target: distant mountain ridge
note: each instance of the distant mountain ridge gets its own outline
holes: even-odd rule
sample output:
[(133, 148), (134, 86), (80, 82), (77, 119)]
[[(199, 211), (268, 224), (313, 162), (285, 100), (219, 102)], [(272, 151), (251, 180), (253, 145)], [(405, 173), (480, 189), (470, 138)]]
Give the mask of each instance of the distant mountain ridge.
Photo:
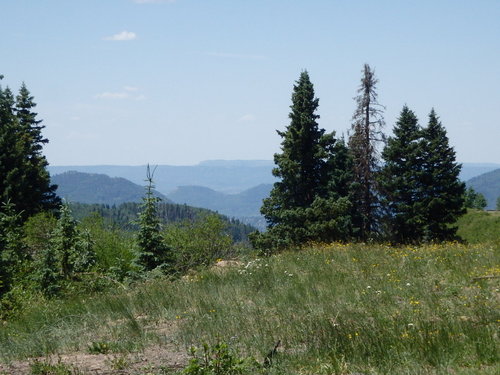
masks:
[[(82, 203), (116, 205), (129, 202), (140, 202), (145, 192), (145, 188), (134, 183), (124, 178), (118, 177), (110, 177), (104, 174), (89, 173), (85, 173), (74, 171), (69, 171), (51, 177), (51, 182), (58, 185), (57, 194), (68, 201)], [(169, 203), (168, 198), (155, 190), (154, 195)]]
[[(156, 189), (163, 194), (168, 194), (180, 186), (203, 186), (216, 191), (230, 194), (239, 193), (252, 188), (261, 184), (272, 184), (278, 180), (272, 174), (274, 163), (270, 160), (208, 160), (192, 166), (180, 166), (158, 165), (154, 175)], [(146, 166), (96, 165), (98, 166), (49, 166), (48, 169), (52, 176), (72, 170), (77, 172), (104, 174), (113, 177), (122, 177), (136, 184), (143, 186), (146, 175)], [(460, 177), (464, 181), (484, 173), (500, 168), (500, 164), (486, 163), (464, 163)]]
[(200, 186), (181, 186), (167, 195), (167, 198), (176, 203), (184, 203), (193, 206), (206, 208), (217, 211), (222, 214), (235, 217), (243, 217), (260, 216), (260, 208), (264, 198), (268, 197), (273, 185), (271, 184), (261, 184), (237, 194), (227, 194), (215, 191), (209, 188)]
[[(179, 186), (204, 186), (214, 190), (226, 193), (238, 193), (261, 184), (272, 184), (277, 180), (272, 174), (273, 165), (271, 161), (208, 161), (192, 166), (180, 166), (158, 165), (153, 177), (157, 190), (164, 194), (168, 194)], [(52, 176), (72, 170), (85, 173), (105, 174), (111, 177), (121, 177), (143, 186), (146, 175), (146, 166), (133, 166), (99, 165), (97, 166), (49, 166), (48, 169)]]
[(484, 195), (487, 201), (487, 205), (486, 209), (494, 210), (496, 206), (496, 201), (499, 196), (500, 198), (500, 168), (480, 175), (470, 179), (466, 182), (467, 186), (472, 187), (475, 191), (480, 193)]
[(492, 171), (500, 168), (500, 164), (490, 163), (462, 163), (462, 170), (460, 174), (460, 179), (463, 181), (467, 181), (475, 177)]

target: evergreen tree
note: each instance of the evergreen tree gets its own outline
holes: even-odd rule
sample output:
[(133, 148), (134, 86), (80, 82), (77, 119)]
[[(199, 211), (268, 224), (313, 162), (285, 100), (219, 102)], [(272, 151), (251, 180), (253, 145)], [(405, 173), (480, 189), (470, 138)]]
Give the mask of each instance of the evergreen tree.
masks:
[(60, 216), (57, 222), (55, 229), (52, 231), (48, 245), (42, 253), (37, 265), (37, 270), (34, 277), (42, 291), (48, 296), (54, 296), (60, 291), (63, 286), (63, 282), (77, 279), (79, 273), (88, 271), (96, 262), (96, 255), (93, 249), (93, 243), (89, 238), (87, 233), (83, 232), (78, 228), (76, 220), (73, 219), (69, 206), (64, 202), (60, 208)]
[(484, 210), (487, 205), (487, 203), (486, 199), (483, 194), (477, 192), (471, 187), (470, 187), (466, 190), (464, 200), (464, 204), (466, 206), (464, 207), (473, 209)]
[(389, 138), (382, 154), (384, 165), (378, 177), (379, 187), (381, 194), (381, 204), (385, 214), (385, 229), (392, 241), (398, 243), (420, 242), (423, 235), (423, 203), (419, 197), (420, 189), (420, 179), (422, 171), (422, 154), (421, 133), (416, 115), (404, 105), (394, 130), (394, 136)]
[(428, 126), (423, 129), (423, 169), (420, 193), (423, 199), (424, 215), (424, 239), (430, 241), (439, 241), (455, 239), (457, 228), (451, 225), (465, 212), (464, 206), (465, 184), (459, 180), (461, 165), (457, 163), (454, 149), (450, 146), (445, 128), (442, 125), (433, 108), (429, 116)]
[(161, 199), (154, 196), (153, 173), (151, 173), (148, 164), (147, 171), (147, 180), (146, 193), (143, 199), (142, 210), (139, 216), (138, 225), (139, 223), (139, 231), (137, 237), (137, 241), (139, 249), (139, 256), (138, 260), (139, 264), (143, 266), (145, 270), (150, 271), (158, 267), (160, 267), (166, 270), (173, 265), (173, 257), (171, 249), (165, 243), (161, 231), (161, 226), (157, 211), (157, 204)]
[(14, 113), (14, 98), (10, 88), (2, 89), (0, 86), (0, 202), (4, 203), (9, 202), (15, 205), (17, 210), (22, 210), (22, 198), (23, 184), (25, 183), (24, 168), (24, 154), (19, 140), (20, 138), (19, 123)]
[(95, 262), (95, 254), (92, 249), (93, 244), (81, 230), (77, 227), (77, 223), (73, 218), (68, 204), (63, 204), (60, 209), (60, 216), (57, 222), (56, 228), (52, 234), (50, 242), (50, 246), (58, 260), (60, 267), (60, 272), (65, 279), (71, 279), (75, 273), (87, 271)]
[(22, 231), (20, 223), (20, 215), (15, 212), (13, 203), (5, 202), (0, 212), (0, 301), (5, 293), (9, 291), (11, 287), (17, 271), (19, 270), (20, 264), (23, 259), (23, 248), (21, 239), (22, 235)]
[(349, 141), (349, 148), (352, 154), (354, 179), (353, 190), (353, 200), (354, 206), (353, 225), (359, 229), (358, 235), (363, 240), (368, 239), (372, 233), (377, 230), (377, 213), (376, 170), (378, 166), (377, 142), (384, 139), (380, 129), (384, 126), (383, 113), (384, 107), (378, 103), (378, 95), (376, 91), (376, 86), (378, 82), (373, 71), (368, 64), (365, 64), (358, 93), (356, 99), (357, 107), (353, 115), (352, 131)]
[(500, 211), (500, 196), (499, 196), (496, 201), (496, 210), (499, 211)]
[(36, 117), (36, 113), (32, 112), (32, 108), (36, 106), (24, 83), (16, 99), (9, 88), (4, 89), (0, 88), (0, 202), (11, 201), (21, 213), (23, 220), (35, 213), (46, 210), (57, 208), (61, 201), (55, 194), (56, 186), (50, 184), (50, 177), (46, 169), (47, 162), (41, 151), (43, 146), (48, 141), (41, 136), (42, 127)]
[(26, 212), (28, 216), (39, 211), (53, 210), (60, 206), (61, 202), (55, 192), (58, 186), (50, 184), (50, 176), (46, 168), (49, 164), (42, 152), (43, 145), (48, 143), (48, 140), (42, 136), (42, 130), (45, 126), (41, 125), (42, 121), (36, 119), (37, 114), (31, 110), (36, 106), (30, 93), (23, 82), (16, 99), (16, 116), (19, 122), (20, 132), (20, 141), (25, 161), (24, 170), (26, 184), (23, 188), (23, 197), (21, 209)]
[(252, 241), (255, 246), (269, 250), (270, 248), (283, 247), (312, 240), (323, 240), (344, 239), (350, 235), (350, 218), (347, 212), (350, 208), (350, 202), (344, 195), (348, 188), (344, 186), (346, 178), (343, 174), (348, 160), (347, 151), (342, 142), (337, 142), (333, 133), (327, 134), (324, 129), (320, 129), (317, 122), (319, 117), (316, 113), (319, 101), (315, 96), (313, 85), (310, 80), (308, 73), (304, 71), (294, 86), (289, 124), (284, 132), (278, 131), (283, 140), (281, 144), (282, 152), (274, 155), (275, 167), (272, 174), (281, 180), (275, 183), (269, 197), (264, 200), (261, 210), (268, 224), (268, 232), (253, 236)]

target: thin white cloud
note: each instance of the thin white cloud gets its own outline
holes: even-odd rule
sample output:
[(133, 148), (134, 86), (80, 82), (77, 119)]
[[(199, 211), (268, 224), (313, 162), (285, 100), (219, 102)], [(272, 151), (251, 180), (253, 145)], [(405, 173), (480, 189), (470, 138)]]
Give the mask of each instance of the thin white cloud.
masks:
[(146, 100), (146, 96), (139, 92), (139, 88), (131, 86), (124, 86), (122, 91), (111, 92), (107, 91), (94, 95), (94, 99), (111, 100), (116, 100), (131, 99), (141, 101)]
[(134, 92), (139, 90), (139, 88), (131, 86), (125, 86), (122, 88), (126, 91), (130, 92)]
[(125, 99), (129, 97), (129, 94), (126, 92), (104, 92), (95, 95), (95, 98), (100, 99)]
[(106, 37), (102, 38), (105, 40), (112, 41), (128, 41), (137, 39), (137, 37), (136, 33), (127, 31), (122, 31), (122, 32), (115, 34), (111, 36)]
[(223, 58), (241, 59), (254, 60), (264, 60), (269, 59), (265, 56), (261, 55), (245, 54), (225, 53), (215, 52), (208, 53), (208, 55), (211, 56)]
[(253, 121), (255, 120), (255, 116), (252, 114), (246, 114), (242, 116), (238, 119), (238, 122), (248, 122)]

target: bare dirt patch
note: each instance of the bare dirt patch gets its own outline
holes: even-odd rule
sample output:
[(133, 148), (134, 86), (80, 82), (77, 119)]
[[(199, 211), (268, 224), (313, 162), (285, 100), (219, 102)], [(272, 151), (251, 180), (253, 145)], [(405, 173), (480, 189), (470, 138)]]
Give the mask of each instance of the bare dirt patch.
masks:
[[(186, 350), (167, 339), (174, 335), (177, 329), (177, 322), (167, 321), (160, 321), (150, 326), (146, 326), (145, 330), (155, 334), (161, 340), (161, 344), (152, 344), (140, 352), (126, 353), (92, 354), (81, 352), (57, 354), (46, 357), (31, 358), (19, 361), (13, 361), (7, 364), (0, 362), (0, 375), (31, 375), (31, 367), (36, 361), (53, 365), (64, 364), (73, 374), (80, 375), (86, 374), (101, 375), (111, 375), (160, 374), (165, 369), (176, 369), (183, 368), (188, 361), (188, 355)], [(144, 320), (148, 317), (137, 317)]]
[(138, 353), (91, 354), (85, 353), (74, 353), (55, 355), (49, 357), (28, 359), (24, 361), (15, 361), (9, 364), (0, 364), (0, 374), (17, 375), (31, 374), (31, 364), (36, 361), (53, 364), (63, 363), (73, 370), (72, 373), (79, 374), (110, 375), (121, 374), (155, 374), (160, 373), (162, 369), (178, 369), (184, 367), (188, 360), (188, 356), (185, 350), (180, 350), (173, 345), (156, 345), (149, 347)]

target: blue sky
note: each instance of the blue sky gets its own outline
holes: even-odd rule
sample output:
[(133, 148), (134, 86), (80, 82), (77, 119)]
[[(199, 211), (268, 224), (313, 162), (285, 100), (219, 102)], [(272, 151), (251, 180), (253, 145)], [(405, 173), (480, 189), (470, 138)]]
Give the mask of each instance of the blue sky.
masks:
[(292, 85), (304, 68), (308, 70), (320, 101), (320, 126), (339, 135), (349, 128), (363, 63), (370, 63), (379, 79), (379, 101), (386, 106), (386, 133), (390, 132), (404, 103), (414, 110), (424, 126), (431, 107), (435, 108), (447, 130), (460, 162), (500, 162), (500, 0), (371, 1), (343, 0), (165, 0), (1, 0), (0, 40), (2, 85), (17, 90), (23, 80), (34, 96), (50, 142), (44, 150), (51, 165), (132, 164), (163, 164), (186, 165), (209, 159), (271, 159), (281, 144), (275, 130), (287, 126)]

